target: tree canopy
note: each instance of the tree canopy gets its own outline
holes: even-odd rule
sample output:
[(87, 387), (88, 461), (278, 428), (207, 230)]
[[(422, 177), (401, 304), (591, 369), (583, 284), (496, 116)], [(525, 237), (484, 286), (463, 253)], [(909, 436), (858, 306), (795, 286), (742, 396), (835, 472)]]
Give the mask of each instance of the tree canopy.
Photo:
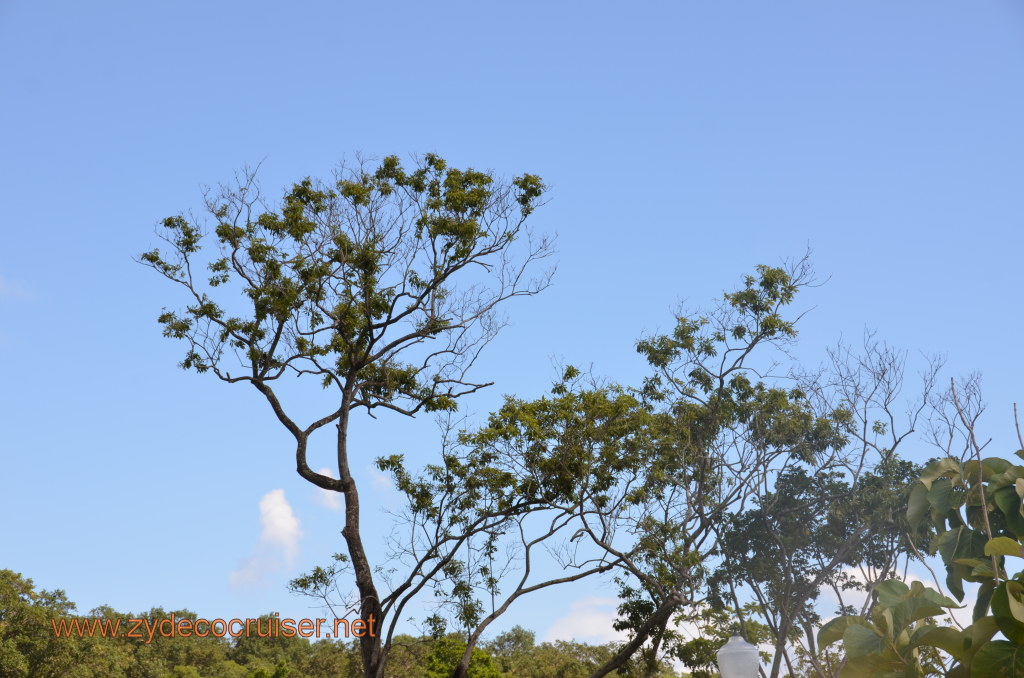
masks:
[[(211, 230), (191, 214), (164, 218), (159, 231), (168, 249), (144, 252), (139, 260), (185, 290), (186, 307), (159, 314), (165, 336), (185, 342), (184, 368), (255, 388), (293, 439), (297, 474), (344, 499), (343, 554), (291, 582), (295, 591), (317, 597), (339, 617), (353, 613), (377, 623), (380, 633), (357, 640), (360, 671), (369, 678), (385, 678), (392, 664), (456, 678), (501, 675), (528, 640), (499, 636), (511, 654), (482, 654), (491, 625), (523, 598), (585, 578), (616, 586), (621, 601), (614, 627), (626, 640), (579, 661), (587, 677), (664, 671), (665, 661), (681, 661), (698, 676), (708, 675), (729, 618), (749, 636), (773, 647), (767, 676), (831, 673), (835, 659), (818, 643), (818, 599), (823, 588), (835, 591), (844, 614), (843, 592), (856, 587), (869, 595), (861, 615), (874, 607), (877, 588), (919, 553), (903, 513), (908, 487), (921, 470), (897, 454), (930, 406), (940, 361), (929, 363), (916, 396), (903, 400), (905, 355), (868, 336), (860, 352), (840, 344), (817, 371), (807, 371), (790, 358), (801, 314), (791, 310), (801, 291), (816, 283), (807, 257), (779, 266), (760, 265), (708, 309), (679, 309), (671, 332), (641, 337), (634, 346), (650, 367), (640, 384), (618, 384), (566, 365), (547, 394), (532, 398), (511, 395), (481, 423), (453, 419), (459, 399), (490, 384), (469, 375), (477, 356), (503, 325), (497, 309), (510, 298), (537, 294), (550, 283), (550, 272), (534, 272), (535, 264), (551, 254), (551, 239), (534, 236), (524, 224), (544, 197), (544, 182), (528, 173), (506, 182), (480, 170), (454, 168), (432, 153), (407, 170), (395, 156), (340, 169), (330, 182), (303, 178), (270, 205), (251, 171), (205, 196)], [(350, 416), (382, 409), (409, 416), (430, 412), (448, 416), (434, 460), (417, 470), (401, 455), (349, 449)], [(360, 454), (391, 475), (406, 503), (391, 540), (387, 578), (369, 556), (360, 523), (360, 492), (350, 468)], [(306, 422), (286, 405), (277, 384), (287, 374), (318, 383), (327, 404)], [(430, 652), (412, 651), (399, 626), (416, 601), (430, 603)], [(313, 470), (306, 459), (311, 437), (333, 427), (337, 477)], [(696, 625), (697, 638), (679, 633), (680, 623)], [(927, 531), (915, 537), (924, 548), (932, 542)], [(896, 411), (908, 399), (905, 418)]]
[[(80, 615), (63, 591), (38, 590), (31, 580), (9, 570), (0, 570), (0, 675), (11, 678), (356, 678), (364, 674), (356, 641), (320, 640), (313, 642), (303, 638), (242, 637), (232, 640), (210, 636), (185, 638), (105, 636), (96, 631), (92, 636), (69, 633), (55, 634), (53, 624), (75, 620), (84, 624), (107, 620), (135, 618), (156, 621), (167, 619), (172, 612), (158, 607), (141, 613), (118, 611), (105, 606)], [(566, 641), (535, 643), (533, 633), (517, 627), (474, 649), (470, 673), (474, 678), (585, 678), (593, 666), (616, 651), (614, 644), (596, 645)], [(461, 657), (465, 641), (455, 634), (441, 637), (398, 635), (395, 640), (385, 678), (434, 678), (447, 675)], [(177, 619), (196, 620), (196, 613), (180, 609), (172, 611)], [(669, 678), (676, 676), (666, 665), (658, 677)], [(627, 675), (638, 678), (642, 675), (635, 665)]]

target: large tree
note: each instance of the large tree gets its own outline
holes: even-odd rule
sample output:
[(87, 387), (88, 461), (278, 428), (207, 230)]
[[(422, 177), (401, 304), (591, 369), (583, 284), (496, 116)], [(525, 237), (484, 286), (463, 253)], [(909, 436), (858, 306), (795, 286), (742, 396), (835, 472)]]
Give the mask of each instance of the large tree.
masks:
[[(341, 168), (331, 181), (302, 180), (287, 190), (279, 204), (267, 204), (252, 172), (244, 172), (235, 184), (207, 194), (205, 206), (213, 222), (212, 234), (190, 215), (165, 218), (159, 231), (170, 251), (151, 250), (139, 260), (183, 288), (188, 304), (183, 311), (164, 311), (159, 318), (166, 336), (186, 341), (187, 349), (181, 367), (214, 374), (225, 383), (248, 383), (266, 398), (275, 416), (293, 437), (297, 473), (318, 487), (341, 493), (344, 499), (344, 539), (358, 592), (357, 613), (384, 628), (397, 622), (396, 600), (414, 584), (399, 581), (390, 592), (381, 592), (360, 531), (360, 493), (352, 472), (353, 455), (348, 446), (349, 416), (359, 408), (370, 414), (381, 408), (411, 416), (418, 412), (454, 410), (457, 398), (488, 385), (466, 374), (481, 350), (502, 326), (495, 308), (512, 297), (536, 294), (548, 284), (550, 272), (532, 278), (530, 265), (552, 253), (549, 239), (532, 237), (524, 222), (541, 200), (545, 187), (538, 176), (525, 174), (505, 182), (482, 170), (450, 168), (442, 158), (429, 153), (410, 171), (393, 155), (373, 167), (365, 163)], [(311, 421), (301, 424), (283, 404), (274, 383), (289, 373), (314, 379), (331, 394), (327, 409)], [(314, 471), (306, 461), (310, 437), (331, 427), (335, 429), (337, 478)], [(365, 676), (381, 678), (388, 651), (381, 634), (361, 638), (360, 647)]]
[[(795, 335), (795, 320), (786, 317), (785, 308), (812, 278), (805, 261), (786, 268), (760, 267), (708, 314), (679, 315), (672, 334), (647, 338), (637, 346), (656, 370), (640, 389), (602, 385), (569, 368), (549, 395), (532, 401), (510, 397), (480, 430), (461, 432), (443, 454), (443, 464), (431, 465), (420, 475), (410, 475), (399, 456), (381, 459), (381, 467), (394, 472), (398, 487), (408, 495), (409, 548), (395, 555), (413, 560), (436, 553), (441, 545), (457, 543), (462, 554), (444, 571), (456, 621), (466, 629), (468, 646), (456, 676), (463, 676), (474, 644), (488, 625), (520, 597), (569, 580), (605, 575), (617, 580), (623, 598), (619, 626), (630, 638), (589, 673), (595, 678), (620, 670), (640, 651), (652, 672), (667, 646), (675, 644), (672, 619), (702, 602), (711, 562), (720, 555), (720, 532), (727, 519), (752, 503), (779, 470), (788, 466), (838, 460), (849, 415), (843, 410), (816, 412), (806, 393), (792, 385), (771, 382), (772, 349), (782, 347)], [(454, 541), (469, 525), (487, 525), (475, 541)], [(540, 562), (545, 555), (554, 558), (558, 577)]]
[(821, 657), (815, 634), (820, 622), (815, 606), (822, 590), (832, 591), (845, 614), (851, 589), (866, 593), (865, 614), (870, 606), (876, 584), (896, 576), (916, 550), (903, 514), (909, 482), (918, 476), (919, 467), (900, 458), (897, 452), (924, 419), (941, 361), (932, 359), (922, 375), (920, 390), (904, 399), (906, 355), (866, 334), (862, 350), (842, 345), (831, 351), (824, 367), (812, 374), (796, 377), (816, 409), (843, 413), (845, 443), (833, 454), (797, 463), (784, 463), (764, 474), (765, 483), (747, 510), (730, 515), (720, 528), (719, 550), (723, 560), (709, 581), (713, 608), (739, 607), (736, 590), (756, 601), (746, 619), (762, 620), (774, 646), (774, 658), (769, 677), (802, 670), (819, 678), (831, 675), (827, 659)]
[[(666, 653), (685, 660), (694, 652), (676, 630), (674, 620), (713, 611), (718, 620), (741, 609), (740, 597), (755, 600), (741, 620), (764, 631), (777, 651), (771, 674), (777, 676), (792, 663), (787, 653), (795, 631), (810, 634), (810, 654), (815, 654), (813, 603), (823, 585), (841, 590), (848, 582), (843, 569), (856, 566), (869, 570), (872, 583), (892, 575), (898, 558), (911, 551), (898, 520), (901, 489), (915, 469), (894, 455), (924, 409), (938, 364), (926, 370), (922, 392), (902, 426), (894, 415), (903, 378), (902, 355), (868, 339), (864, 356), (836, 350), (828, 367), (811, 379), (783, 362), (796, 333), (796, 319), (786, 309), (813, 278), (806, 260), (781, 268), (762, 266), (708, 313), (679, 313), (672, 333), (649, 337), (637, 345), (654, 370), (640, 389), (598, 384), (570, 368), (547, 396), (532, 401), (510, 397), (480, 430), (461, 433), (436, 464), (417, 477), (408, 476), (398, 456), (382, 460), (409, 498), (410, 552), (430, 553), (435, 544), (451, 540), (457, 525), (494, 519), (475, 542), (462, 541), (461, 567), (450, 570), (448, 593), (471, 648), (487, 625), (519, 597), (567, 580), (606, 575), (618, 582), (622, 600), (617, 628), (629, 634), (627, 641), (589, 674), (598, 678), (639, 660), (653, 672)], [(553, 579), (538, 562), (543, 554), (553, 555), (561, 576)]]
[[(408, 502), (393, 553), (395, 562), (404, 562), (410, 575), (394, 602), (400, 611), (411, 593), (429, 585), (444, 607), (434, 619), (439, 628), (443, 612), (466, 636), (464, 655), (452, 675), (466, 677), (473, 651), (486, 629), (518, 600), (556, 585), (604, 575), (617, 581), (623, 597), (619, 629), (629, 633), (629, 640), (591, 669), (592, 678), (623, 670), (639, 651), (650, 672), (656, 671), (666, 648), (674, 644), (673, 617), (701, 603), (710, 559), (718, 554), (719, 533), (727, 518), (751, 503), (775, 471), (789, 464), (836, 458), (848, 416), (842, 411), (815, 412), (806, 394), (792, 385), (769, 383), (773, 352), (795, 337), (795, 322), (784, 311), (812, 276), (805, 260), (784, 268), (761, 266), (709, 313), (677, 316), (673, 334), (647, 338), (637, 346), (656, 370), (640, 389), (597, 383), (570, 366), (548, 395), (532, 401), (511, 397), (477, 430), (454, 431), (444, 442), (440, 460), (417, 473), (409, 470), (401, 454), (378, 459), (378, 467), (391, 473)], [(296, 581), (297, 588), (327, 597), (340, 573), (333, 566)]]

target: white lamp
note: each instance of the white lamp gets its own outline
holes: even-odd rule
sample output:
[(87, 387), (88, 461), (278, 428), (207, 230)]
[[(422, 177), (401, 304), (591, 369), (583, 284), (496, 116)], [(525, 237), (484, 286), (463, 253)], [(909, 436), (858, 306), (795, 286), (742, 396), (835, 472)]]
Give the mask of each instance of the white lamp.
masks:
[(757, 648), (743, 639), (739, 634), (734, 634), (724, 646), (717, 652), (717, 660), (720, 672), (722, 678), (753, 678), (757, 676), (760, 661)]

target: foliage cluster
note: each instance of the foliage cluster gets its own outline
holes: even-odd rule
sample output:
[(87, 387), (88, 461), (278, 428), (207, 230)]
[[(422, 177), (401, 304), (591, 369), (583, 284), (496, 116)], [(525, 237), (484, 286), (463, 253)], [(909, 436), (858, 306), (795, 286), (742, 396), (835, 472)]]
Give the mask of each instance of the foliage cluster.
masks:
[[(0, 676), (7, 678), (358, 678), (363, 675), (359, 652), (355, 644), (325, 640), (313, 642), (300, 638), (272, 638), (242, 637), (232, 641), (214, 637), (167, 638), (156, 635), (148, 645), (143, 639), (92, 637), (56, 637), (50, 620), (70, 619), (125, 618), (166, 619), (172, 612), (157, 607), (141, 614), (122, 613), (107, 607), (96, 608), (87, 615), (76, 615), (76, 607), (62, 591), (37, 590), (31, 580), (9, 570), (0, 570)], [(475, 649), (469, 675), (475, 678), (583, 678), (616, 651), (616, 644), (596, 645), (567, 641), (535, 643), (533, 633), (518, 626)], [(401, 635), (396, 638), (386, 678), (446, 678), (461, 657), (466, 642), (453, 635), (436, 638)], [(629, 665), (621, 675), (636, 678), (642, 675), (638, 665)], [(672, 678), (676, 674), (663, 664), (653, 678)], [(173, 611), (177, 619), (195, 619), (197, 615), (187, 610)]]
[[(848, 659), (841, 678), (879, 678), (892, 675), (911, 677), (941, 675), (947, 678), (987, 678), (997, 676), (1024, 676), (1024, 570), (1008, 575), (1008, 559), (1024, 558), (1024, 466), (1002, 458), (982, 458), (974, 437), (973, 422), (964, 419), (975, 458), (966, 460), (950, 456), (933, 461), (912, 487), (907, 512), (910, 523), (920, 529), (937, 530), (930, 550), (940, 557), (946, 569), (946, 587), (961, 603), (965, 598), (964, 582), (978, 584), (970, 625), (964, 628), (951, 627), (933, 619), (957, 603), (916, 581), (910, 587), (893, 579), (878, 586), (879, 603), (872, 616), (842, 616), (828, 623), (818, 633), (822, 645), (842, 641)], [(1015, 453), (1024, 459), (1024, 448)]]

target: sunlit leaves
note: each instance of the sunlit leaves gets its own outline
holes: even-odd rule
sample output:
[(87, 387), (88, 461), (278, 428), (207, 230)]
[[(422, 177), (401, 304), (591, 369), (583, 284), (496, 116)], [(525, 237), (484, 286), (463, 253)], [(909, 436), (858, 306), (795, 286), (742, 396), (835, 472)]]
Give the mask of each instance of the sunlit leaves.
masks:
[[(521, 230), (523, 218), (539, 203), (545, 187), (536, 175), (525, 175), (504, 183), (482, 170), (452, 168), (436, 154), (428, 154), (409, 172), (395, 155), (384, 158), (373, 171), (361, 167), (341, 172), (332, 184), (306, 177), (286, 190), (276, 207), (265, 202), (251, 174), (234, 188), (226, 187), (207, 197), (207, 209), (216, 222), (211, 234), (192, 216), (178, 215), (162, 220), (158, 233), (169, 246), (168, 254), (156, 248), (140, 255), (139, 261), (187, 288), (193, 302), (184, 311), (163, 313), (159, 319), (165, 335), (189, 343), (182, 366), (228, 377), (220, 362), (227, 355), (237, 355), (244, 371), (233, 379), (266, 381), (280, 377), (286, 369), (316, 376), (320, 383), (345, 389), (352, 401), (369, 407), (394, 406), (404, 412), (453, 410), (458, 396), (481, 386), (464, 382), (458, 367), (469, 348), (492, 332), (488, 314), (492, 306), (511, 296), (535, 293), (546, 284), (520, 277), (527, 263), (549, 253), (546, 239), (528, 246), (520, 263), (508, 252)], [(395, 362), (397, 353), (439, 338), (451, 343), (421, 364)], [(454, 279), (472, 270), (490, 271), (494, 266), (498, 286), (489, 290), (474, 277), (460, 297)], [(195, 275), (203, 242), (219, 251), (205, 262), (207, 289)]]
[(945, 633), (931, 623), (932, 619), (957, 606), (953, 601), (916, 581), (908, 585), (896, 579), (878, 583), (878, 602), (869, 618), (851, 615), (838, 617), (823, 625), (818, 632), (818, 642), (825, 647), (841, 640), (846, 654), (846, 664), (840, 676), (872, 678), (886, 678), (893, 675), (909, 677), (931, 675), (942, 666), (934, 662), (934, 656), (923, 650), (932, 647), (950, 648), (961, 651), (963, 634)]

